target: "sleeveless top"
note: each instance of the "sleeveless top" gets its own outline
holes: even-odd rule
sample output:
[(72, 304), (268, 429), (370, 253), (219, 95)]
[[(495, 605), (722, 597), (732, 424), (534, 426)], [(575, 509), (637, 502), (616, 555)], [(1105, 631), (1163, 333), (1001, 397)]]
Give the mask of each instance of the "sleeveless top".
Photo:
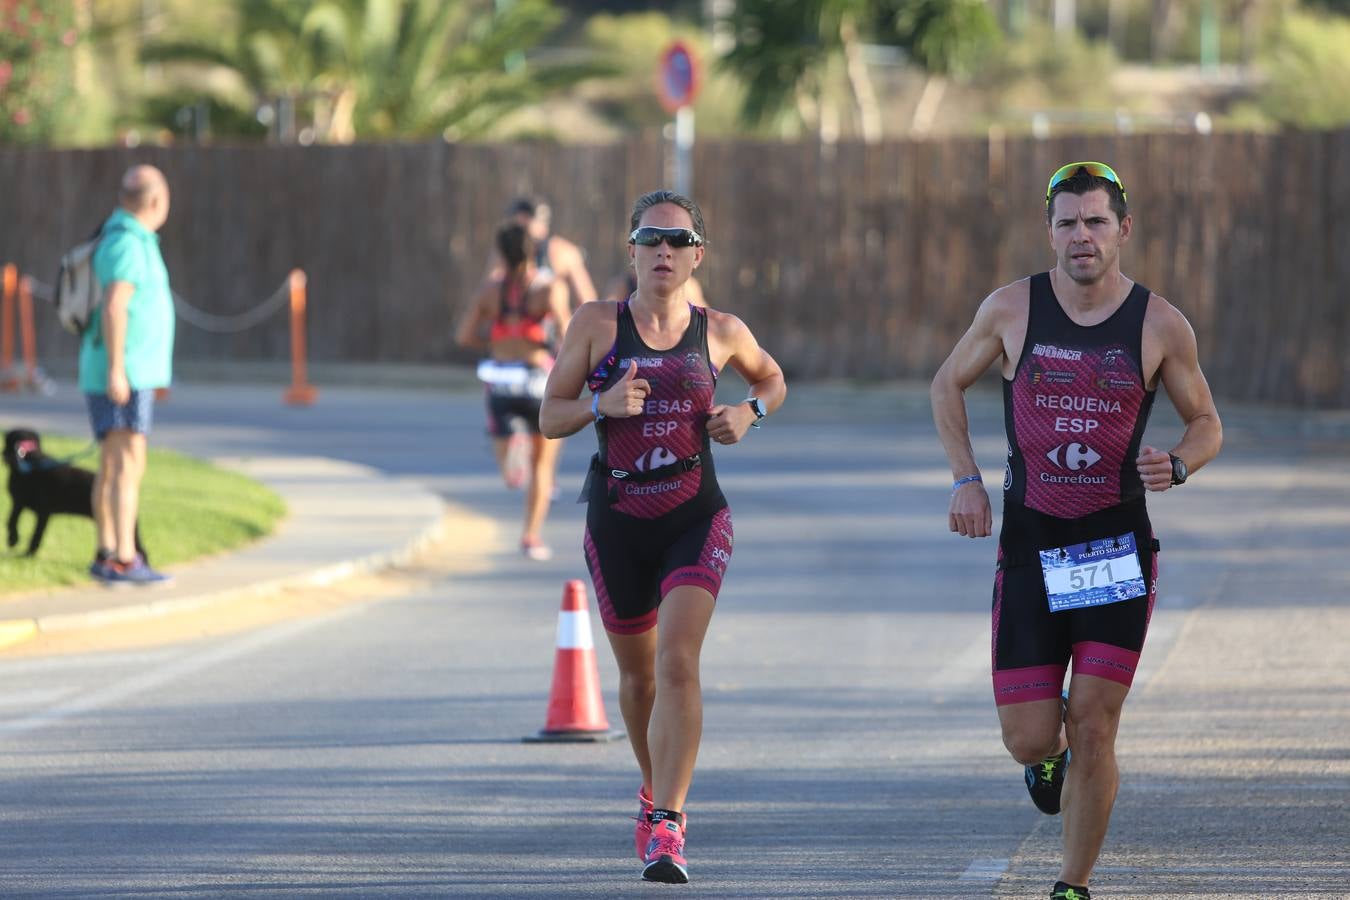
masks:
[[(592, 473), (593, 491), (605, 487), (612, 510), (640, 518), (655, 518), (697, 501), (700, 508), (707, 500), (709, 513), (725, 505), (713, 469), (706, 424), (718, 374), (709, 359), (706, 309), (690, 306), (690, 323), (675, 346), (662, 352), (648, 347), (639, 334), (627, 301), (619, 302), (616, 340), (612, 349), (587, 380), (592, 393), (607, 390), (624, 377), (633, 359), (638, 363), (636, 377), (646, 379), (652, 387), (641, 415), (603, 419), (596, 423), (601, 469)], [(641, 473), (687, 460), (698, 455), (698, 466), (653, 481), (627, 481), (608, 474), (611, 468)]]
[(508, 276), (502, 287), (498, 314), (489, 331), (489, 341), (494, 342), (511, 338), (519, 338), (546, 348), (552, 348), (552, 335), (545, 321), (552, 317), (550, 311), (540, 316), (531, 316), (528, 312), (527, 298), (529, 285), (522, 285), (519, 281)]
[(536, 243), (535, 252), (535, 264), (540, 273), (551, 276), (555, 274), (551, 264), (549, 253), (549, 246), (551, 239), (551, 234)]
[(1076, 519), (1133, 501), (1142, 501), (1144, 490), (1135, 462), (1156, 392), (1146, 390), (1142, 362), (1142, 332), (1150, 291), (1137, 282), (1123, 303), (1109, 318), (1093, 326), (1078, 325), (1064, 312), (1054, 293), (1048, 272), (1031, 277), (1029, 314), (1025, 342), (1012, 380), (1003, 380), (1008, 453), (1004, 485), (1006, 509), (1013, 503), (1059, 519)]

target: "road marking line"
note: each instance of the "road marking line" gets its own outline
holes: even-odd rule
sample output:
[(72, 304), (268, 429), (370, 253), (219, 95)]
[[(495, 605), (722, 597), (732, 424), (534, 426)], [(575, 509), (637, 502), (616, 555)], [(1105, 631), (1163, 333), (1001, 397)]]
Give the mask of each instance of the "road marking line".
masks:
[(117, 652), (97, 652), (79, 656), (59, 655), (39, 658), (0, 660), (0, 676), (11, 676), (38, 673), (53, 673), (60, 675), (76, 671), (142, 664), (183, 655), (185, 651), (179, 648), (168, 648), (143, 651)]
[[(927, 681), (927, 688), (939, 688), (977, 687), (989, 684), (987, 680), (991, 662), (991, 638), (986, 624), (977, 635), (959, 652), (949, 657), (946, 664), (934, 672)], [(985, 681), (980, 681), (981, 674), (985, 675)]]
[(79, 687), (68, 686), (16, 692), (7, 691), (4, 695), (0, 695), (0, 708), (26, 706), (37, 706), (55, 702), (77, 691)]
[(72, 717), (114, 704), (142, 692), (153, 689), (219, 664), (254, 652), (274, 643), (294, 637), (315, 627), (355, 615), (365, 610), (364, 606), (351, 606), (326, 616), (289, 622), (229, 642), (203, 654), (186, 656), (38, 712), (0, 724), (0, 736), (10, 736), (34, 731)]
[(998, 881), (1008, 869), (1010, 859), (1004, 858), (976, 858), (957, 879), (961, 881)]

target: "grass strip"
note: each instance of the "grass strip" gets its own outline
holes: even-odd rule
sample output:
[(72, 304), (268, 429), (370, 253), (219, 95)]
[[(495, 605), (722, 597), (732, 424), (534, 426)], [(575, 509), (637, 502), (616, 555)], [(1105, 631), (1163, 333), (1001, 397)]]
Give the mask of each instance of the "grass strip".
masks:
[[(146, 474), (140, 494), (140, 536), (156, 569), (235, 549), (270, 534), (287, 511), (280, 496), (255, 480), (187, 455), (150, 447)], [(0, 596), (89, 583), (88, 567), (96, 549), (92, 520), (70, 515), (53, 515), (36, 558), (23, 556), (37, 518), (29, 510), (19, 516), (19, 544), (0, 553)], [(97, 450), (88, 441), (55, 435), (43, 435), (43, 451), (58, 460), (88, 450), (70, 463), (91, 470), (97, 469)], [(8, 490), (0, 491), (0, 527), (8, 521), (11, 506)]]

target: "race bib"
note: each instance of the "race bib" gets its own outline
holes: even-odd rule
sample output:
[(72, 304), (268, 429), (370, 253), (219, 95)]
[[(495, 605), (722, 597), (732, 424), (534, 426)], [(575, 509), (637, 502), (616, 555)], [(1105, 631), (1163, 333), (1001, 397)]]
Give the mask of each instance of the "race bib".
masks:
[(1119, 602), (1143, 596), (1146, 592), (1133, 532), (1122, 535), (1039, 552), (1050, 612), (1055, 612)]
[(488, 359), (480, 362), (477, 368), (477, 378), (488, 385), (491, 393), (498, 396), (529, 397), (542, 400), (548, 376), (545, 371), (520, 363), (506, 363)]

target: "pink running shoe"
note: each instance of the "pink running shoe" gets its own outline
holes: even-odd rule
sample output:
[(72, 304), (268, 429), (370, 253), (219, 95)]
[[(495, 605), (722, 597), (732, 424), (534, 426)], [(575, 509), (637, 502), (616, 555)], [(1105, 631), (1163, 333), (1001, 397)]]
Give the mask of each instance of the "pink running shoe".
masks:
[(652, 824), (652, 836), (644, 855), (644, 868), (642, 874), (643, 880), (679, 884), (689, 883), (689, 876), (684, 851), (685, 840), (684, 815), (677, 818), (667, 818)]
[(644, 859), (646, 850), (651, 838), (652, 830), (649, 816), (654, 808), (653, 800), (647, 794), (645, 788), (640, 787), (638, 794), (639, 805), (639, 814), (636, 818), (635, 837), (635, 845), (636, 853), (639, 859)]

